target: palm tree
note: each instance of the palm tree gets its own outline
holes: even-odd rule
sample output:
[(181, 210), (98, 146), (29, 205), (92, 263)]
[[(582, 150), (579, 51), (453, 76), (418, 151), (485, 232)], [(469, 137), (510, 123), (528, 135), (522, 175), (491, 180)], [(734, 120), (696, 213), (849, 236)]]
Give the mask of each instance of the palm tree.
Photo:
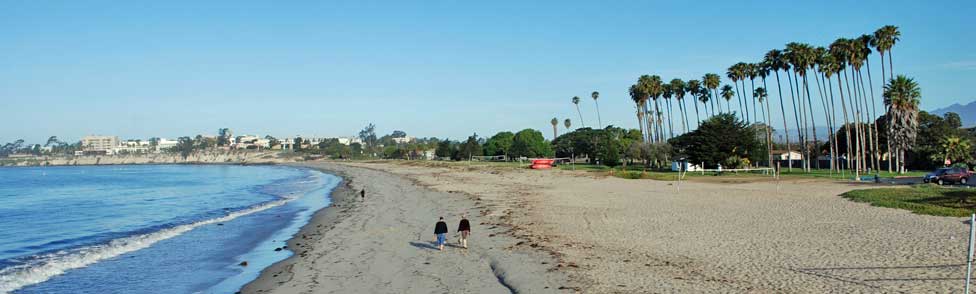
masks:
[(952, 162), (949, 160), (955, 160), (968, 158), (972, 151), (972, 147), (969, 140), (961, 138), (957, 136), (950, 136), (943, 138), (940, 145), (944, 151), (943, 162)]
[(847, 168), (855, 172), (855, 179), (859, 179), (859, 169), (856, 167), (852, 167), (852, 156), (854, 156), (855, 150), (852, 146), (851, 130), (852, 126), (848, 114), (843, 87), (843, 83), (841, 79), (841, 74), (844, 70), (846, 57), (846, 39), (841, 38), (831, 44), (828, 50), (830, 54), (834, 58), (825, 60), (824, 69), (825, 73), (828, 78), (833, 74), (837, 74), (838, 92), (845, 122), (844, 126), (846, 143), (846, 150)]
[[(702, 103), (705, 111), (706, 116), (710, 116), (709, 114), (709, 110), (708, 106), (710, 101), (711, 101), (709, 91), (707, 88), (702, 87), (697, 91), (698, 93), (698, 101)], [(699, 122), (698, 126), (700, 127), (700, 122), (701, 120), (699, 118)], [(697, 115), (697, 106), (696, 108), (696, 117)], [(711, 103), (714, 105), (714, 102)], [(713, 114), (711, 115), (714, 115), (714, 111)]]
[(832, 73), (828, 71), (830, 64), (836, 62), (833, 56), (829, 53), (827, 49), (822, 47), (817, 47), (817, 53), (816, 66), (819, 73), (816, 77), (818, 81), (818, 91), (821, 93), (822, 101), (828, 126), (828, 136), (830, 159), (830, 169), (839, 171), (837, 160), (838, 149), (836, 132), (834, 132), (836, 125), (836, 114), (833, 94), (829, 79)]
[(688, 133), (688, 128), (687, 114), (683, 104), (685, 104), (683, 99), (686, 93), (686, 86), (685, 82), (680, 79), (675, 79), (671, 80), (670, 84), (675, 98), (681, 113), (682, 123), (682, 127), (683, 133)]
[(727, 85), (723, 85), (721, 89), (721, 95), (727, 102), (727, 109), (730, 109), (730, 101), (731, 99), (735, 94), (731, 86)]
[(919, 106), (921, 95), (920, 89), (917, 83), (912, 79), (899, 74), (897, 77), (891, 80), (884, 88), (884, 102), (888, 109), (888, 115), (891, 121), (888, 138), (898, 151), (899, 162), (898, 173), (904, 173), (904, 151), (912, 148), (915, 142), (917, 131)]
[(568, 118), (564, 120), (564, 125), (568, 133), (571, 126), (571, 120)]
[[(761, 117), (763, 121), (765, 134), (764, 135), (767, 145), (767, 160), (768, 158), (770, 167), (771, 167), (772, 157), (772, 153), (771, 134), (770, 136), (771, 129), (771, 125), (770, 125), (767, 117), (768, 113), (764, 108), (760, 107), (759, 109), (763, 113)], [(768, 96), (764, 87), (758, 87), (753, 92), (754, 99), (758, 100), (760, 106), (764, 105), (767, 100)]]
[[(809, 162), (810, 153), (808, 144), (809, 136), (809, 128), (807, 125), (807, 105), (804, 99), (804, 93), (808, 94), (808, 91), (804, 92), (803, 89), (808, 89), (805, 77), (805, 73), (807, 69), (808, 65), (807, 61), (808, 55), (806, 51), (808, 45), (792, 42), (787, 44), (785, 52), (788, 57), (788, 61), (792, 64), (794, 79), (796, 81), (797, 99), (799, 106), (799, 111), (797, 115), (798, 123), (797, 127), (801, 145), (801, 149), (804, 155), (802, 161), (804, 169), (808, 171), (810, 167)], [(800, 77), (804, 77), (803, 85), (801, 89)], [(794, 111), (796, 112), (797, 103), (794, 103)]]
[(786, 141), (788, 158), (789, 170), (792, 170), (792, 159), (791, 146), (789, 138), (789, 134), (786, 114), (784, 105), (785, 105), (783, 98), (779, 73), (780, 70), (789, 71), (789, 66), (784, 57), (782, 51), (774, 49), (766, 53), (764, 57), (764, 61), (769, 64), (771, 70), (773, 70), (776, 76), (777, 85), (780, 103)]
[(729, 67), (726, 73), (727, 77), (732, 80), (735, 87), (735, 94), (738, 101), (739, 109), (744, 116), (744, 112), (742, 106), (742, 102), (741, 98), (738, 93), (739, 93), (738, 86), (738, 81), (740, 76), (739, 73), (739, 64), (734, 65)]
[(572, 99), (572, 103), (576, 106), (577, 111), (580, 117), (580, 121), (583, 126), (584, 127), (585, 127), (585, 123), (583, 121), (581, 113), (579, 106), (580, 99), (578, 96), (574, 96)]
[[(882, 57), (882, 66), (884, 63), (884, 53), (888, 51), (888, 57), (889, 65), (888, 69), (890, 78), (894, 79), (891, 53), (891, 49), (900, 39), (900, 33), (897, 26), (887, 25), (874, 32), (875, 41), (874, 45)], [(884, 73), (882, 77), (884, 79)]]
[[(874, 42), (872, 35), (862, 35), (857, 42), (859, 52), (858, 56), (863, 60), (868, 76), (868, 87), (871, 97), (871, 103), (867, 102), (867, 95), (863, 95), (864, 99), (865, 105), (870, 105), (870, 108), (865, 107), (865, 112), (869, 114), (868, 126), (870, 143), (872, 144), (869, 148), (871, 149), (872, 159), (872, 166), (876, 171), (880, 168), (878, 136), (876, 114), (877, 110), (875, 106), (877, 102), (874, 95), (873, 88), (873, 81), (871, 81), (871, 77), (869, 57), (871, 53), (870, 44)], [(864, 84), (863, 77), (858, 70), (863, 93)]]
[(558, 123), (559, 125), (559, 120), (555, 117), (551, 119), (551, 124), (553, 128), (554, 136), (553, 135), (553, 140), (558, 137), (557, 128)]
[[(706, 73), (703, 77), (703, 82), (706, 88), (710, 89), (712, 95), (711, 97), (713, 101), (716, 99), (717, 99), (717, 90), (721, 82), (719, 74), (710, 73)], [(712, 109), (713, 113), (711, 114), (714, 115), (715, 107), (714, 102), (713, 102)], [(719, 109), (719, 113), (721, 113), (721, 106), (718, 102)]]
[(692, 95), (693, 101), (693, 105), (695, 109), (696, 119), (696, 128), (700, 125), (701, 117), (700, 119), (699, 111), (697, 105), (699, 99), (699, 95), (703, 90), (702, 86), (700, 81), (696, 80), (689, 80), (686, 85), (686, 91)]
[(602, 119), (600, 115), (599, 105), (597, 99), (598, 101), (599, 96), (599, 92), (595, 91), (591, 93), (591, 96), (595, 103), (598, 115), (598, 125), (601, 130), (602, 128)]

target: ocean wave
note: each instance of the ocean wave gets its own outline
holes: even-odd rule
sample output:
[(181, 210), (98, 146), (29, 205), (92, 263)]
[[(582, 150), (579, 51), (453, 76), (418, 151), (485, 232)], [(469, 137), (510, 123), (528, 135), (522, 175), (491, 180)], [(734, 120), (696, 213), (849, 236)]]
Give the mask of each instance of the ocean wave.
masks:
[(224, 216), (158, 230), (154, 232), (124, 237), (112, 240), (104, 244), (93, 245), (69, 250), (63, 250), (29, 258), (24, 263), (6, 268), (0, 269), (0, 293), (8, 293), (32, 285), (46, 281), (69, 270), (85, 267), (103, 260), (112, 258), (148, 247), (160, 241), (172, 238), (204, 225), (226, 222), (239, 217), (255, 213), (279, 206), (296, 199), (295, 197), (284, 196), (280, 199), (237, 211), (231, 212)]

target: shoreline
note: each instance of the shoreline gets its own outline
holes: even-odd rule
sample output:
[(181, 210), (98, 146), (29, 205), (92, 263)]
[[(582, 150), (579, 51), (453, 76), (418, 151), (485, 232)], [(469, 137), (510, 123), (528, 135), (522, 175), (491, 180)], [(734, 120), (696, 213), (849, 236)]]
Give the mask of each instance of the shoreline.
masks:
[[(323, 227), (330, 227), (348, 215), (348, 211), (356, 202), (356, 192), (352, 189), (350, 177), (339, 171), (310, 167), (300, 163), (291, 164), (271, 164), (302, 168), (306, 168), (334, 175), (341, 179), (340, 183), (329, 193), (331, 204), (315, 212), (310, 220), (300, 228), (298, 232), (285, 242), (293, 255), (275, 263), (262, 270), (257, 278), (241, 287), (237, 293), (255, 293), (264, 292), (260, 289), (273, 287), (281, 283), (291, 280), (293, 274), (292, 270), (294, 266), (307, 252), (308, 243), (320, 240), (322, 235), (317, 231)], [(342, 209), (343, 205), (347, 208)]]

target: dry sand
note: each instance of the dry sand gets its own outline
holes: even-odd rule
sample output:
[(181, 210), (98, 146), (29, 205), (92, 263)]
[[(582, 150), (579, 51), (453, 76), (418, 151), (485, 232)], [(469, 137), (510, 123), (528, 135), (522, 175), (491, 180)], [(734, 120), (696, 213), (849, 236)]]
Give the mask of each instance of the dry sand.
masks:
[[(480, 202), (466, 194), (430, 190), (402, 177), (372, 169), (327, 163), (311, 162), (302, 165), (337, 174), (346, 179), (333, 194), (334, 206), (321, 211), (287, 245), (296, 255), (263, 271), (261, 277), (244, 288), (243, 293), (530, 293), (569, 292), (574, 290), (558, 290), (567, 285), (565, 273), (550, 270), (555, 267), (555, 259), (543, 251), (514, 245), (520, 241), (505, 234), (507, 227), (491, 224), (498, 219), (493, 213), (477, 206)], [(445, 217), (451, 231), (445, 251), (438, 251), (433, 243), (433, 227), (439, 216)], [(455, 230), (461, 214), (467, 215), (473, 226), (468, 249), (458, 248)], [(358, 191), (364, 187), (367, 192), (365, 200), (360, 199)]]
[[(968, 226), (962, 218), (915, 215), (905, 211), (852, 202), (837, 196), (858, 186), (821, 180), (746, 183), (715, 180), (683, 183), (679, 191), (673, 182), (622, 179), (581, 172), (426, 164), (387, 162), (345, 164), (361, 168), (341, 168), (354, 178), (353, 186), (357, 189), (363, 185), (381, 195), (347, 211), (348, 217), (323, 234), (308, 257), (293, 266), (294, 277), (272, 291), (276, 293), (332, 292), (506, 292), (492, 277), (492, 265), (513, 255), (540, 256), (545, 251), (557, 259), (548, 272), (533, 268), (519, 275), (521, 285), (563, 285), (561, 273), (569, 273), (571, 286), (585, 293), (943, 293), (962, 291)], [(453, 223), (466, 206), (477, 222), (499, 223), (512, 229), (505, 236), (476, 234), (475, 248), (465, 251), (456, 248), (442, 253), (427, 249), (434, 216), (446, 212)], [(411, 185), (402, 179), (371, 170), (382, 170), (410, 179), (439, 193)], [(527, 257), (526, 267), (542, 262)], [(541, 289), (528, 287), (516, 289), (531, 293)], [(514, 251), (506, 247), (517, 239)], [(478, 210), (488, 213), (479, 217)]]

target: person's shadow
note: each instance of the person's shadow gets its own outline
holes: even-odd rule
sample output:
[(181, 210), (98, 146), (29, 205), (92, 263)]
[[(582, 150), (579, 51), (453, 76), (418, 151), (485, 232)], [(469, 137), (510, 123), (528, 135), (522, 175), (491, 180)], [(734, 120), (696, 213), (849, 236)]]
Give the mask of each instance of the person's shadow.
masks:
[(411, 241), (413, 242), (409, 242), (409, 244), (415, 247), (423, 249), (427, 249), (438, 250), (438, 247), (436, 246), (436, 242), (429, 242)]

